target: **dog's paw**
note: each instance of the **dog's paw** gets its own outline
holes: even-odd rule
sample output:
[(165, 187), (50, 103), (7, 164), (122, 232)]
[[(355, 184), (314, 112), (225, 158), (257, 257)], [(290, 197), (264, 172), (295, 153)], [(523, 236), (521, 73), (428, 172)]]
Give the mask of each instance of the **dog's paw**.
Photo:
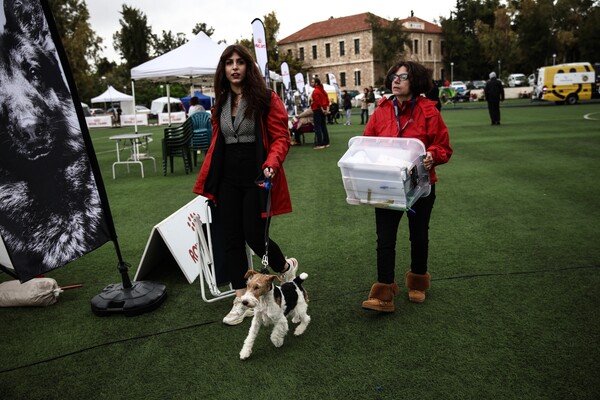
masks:
[(306, 329), (306, 325), (298, 325), (295, 330), (294, 333), (295, 336), (299, 336), (303, 334), (304, 333)]
[(275, 347), (281, 347), (284, 343), (284, 339), (285, 338), (281, 337), (272, 336), (271, 339), (272, 342)]
[(249, 358), (252, 352), (250, 351), (252, 350), (242, 349), (240, 353), (240, 358), (241, 360), (245, 360)]

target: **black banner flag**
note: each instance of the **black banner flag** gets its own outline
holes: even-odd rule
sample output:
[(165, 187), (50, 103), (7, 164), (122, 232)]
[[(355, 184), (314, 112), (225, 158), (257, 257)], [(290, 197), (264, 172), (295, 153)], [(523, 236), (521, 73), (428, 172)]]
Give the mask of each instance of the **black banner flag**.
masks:
[(95, 249), (110, 240), (117, 241), (105, 191), (83, 112), (69, 66), (47, 0), (16, 1), (0, 0), (3, 5), (0, 15), (0, 265), (12, 270), (22, 282), (66, 264)]

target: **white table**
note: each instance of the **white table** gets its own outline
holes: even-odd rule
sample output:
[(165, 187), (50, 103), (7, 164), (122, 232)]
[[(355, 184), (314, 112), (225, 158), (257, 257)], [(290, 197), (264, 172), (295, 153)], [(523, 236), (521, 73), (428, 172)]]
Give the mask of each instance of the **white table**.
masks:
[[(117, 160), (112, 166), (113, 179), (115, 179), (115, 166), (119, 164), (126, 164), (129, 173), (129, 164), (139, 164), (141, 169), (141, 176), (144, 177), (144, 169), (142, 161), (147, 160), (152, 160), (154, 165), (154, 170), (156, 173), (156, 165), (155, 158), (149, 155), (148, 144), (151, 140), (152, 133), (130, 133), (126, 134), (123, 134), (111, 136), (108, 139), (116, 141)], [(131, 154), (126, 160), (121, 161), (121, 152), (127, 148), (129, 142)], [(141, 154), (140, 147), (144, 147), (146, 152)]]

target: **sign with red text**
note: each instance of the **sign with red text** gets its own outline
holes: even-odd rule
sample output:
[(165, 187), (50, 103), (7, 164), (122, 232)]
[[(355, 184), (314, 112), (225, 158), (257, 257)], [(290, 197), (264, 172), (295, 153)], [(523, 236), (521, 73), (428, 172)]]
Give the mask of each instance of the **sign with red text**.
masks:
[(129, 114), (125, 115), (121, 115), (120, 118), (120, 125), (123, 126), (131, 126), (140, 125), (147, 126), (148, 124), (148, 114)]
[(87, 126), (89, 128), (108, 127), (112, 127), (112, 117), (110, 116), (99, 116), (95, 117), (85, 117)]
[(134, 279), (136, 281), (148, 275), (153, 269), (164, 267), (175, 262), (184, 274), (189, 283), (193, 283), (199, 274), (198, 258), (199, 258), (193, 218), (198, 214), (203, 223), (208, 222), (208, 208), (205, 197), (197, 196), (196, 198), (153, 227)]
[(179, 124), (184, 122), (186, 118), (186, 116), (185, 112), (175, 112), (173, 113), (159, 113), (158, 116), (158, 124), (160, 125), (171, 124), (176, 123), (174, 124)]

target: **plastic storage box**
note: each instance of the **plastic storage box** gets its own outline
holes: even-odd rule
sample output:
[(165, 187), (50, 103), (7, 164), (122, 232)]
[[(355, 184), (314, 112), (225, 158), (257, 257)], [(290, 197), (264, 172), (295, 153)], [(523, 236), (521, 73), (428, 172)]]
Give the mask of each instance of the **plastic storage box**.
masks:
[(427, 150), (419, 139), (403, 138), (358, 136), (349, 139), (349, 149), (338, 162), (342, 175), (343, 183), (347, 196), (347, 203), (354, 205), (359, 204), (391, 209), (408, 210), (419, 198), (428, 196), (431, 190), (429, 173), (424, 169), (423, 160)]

